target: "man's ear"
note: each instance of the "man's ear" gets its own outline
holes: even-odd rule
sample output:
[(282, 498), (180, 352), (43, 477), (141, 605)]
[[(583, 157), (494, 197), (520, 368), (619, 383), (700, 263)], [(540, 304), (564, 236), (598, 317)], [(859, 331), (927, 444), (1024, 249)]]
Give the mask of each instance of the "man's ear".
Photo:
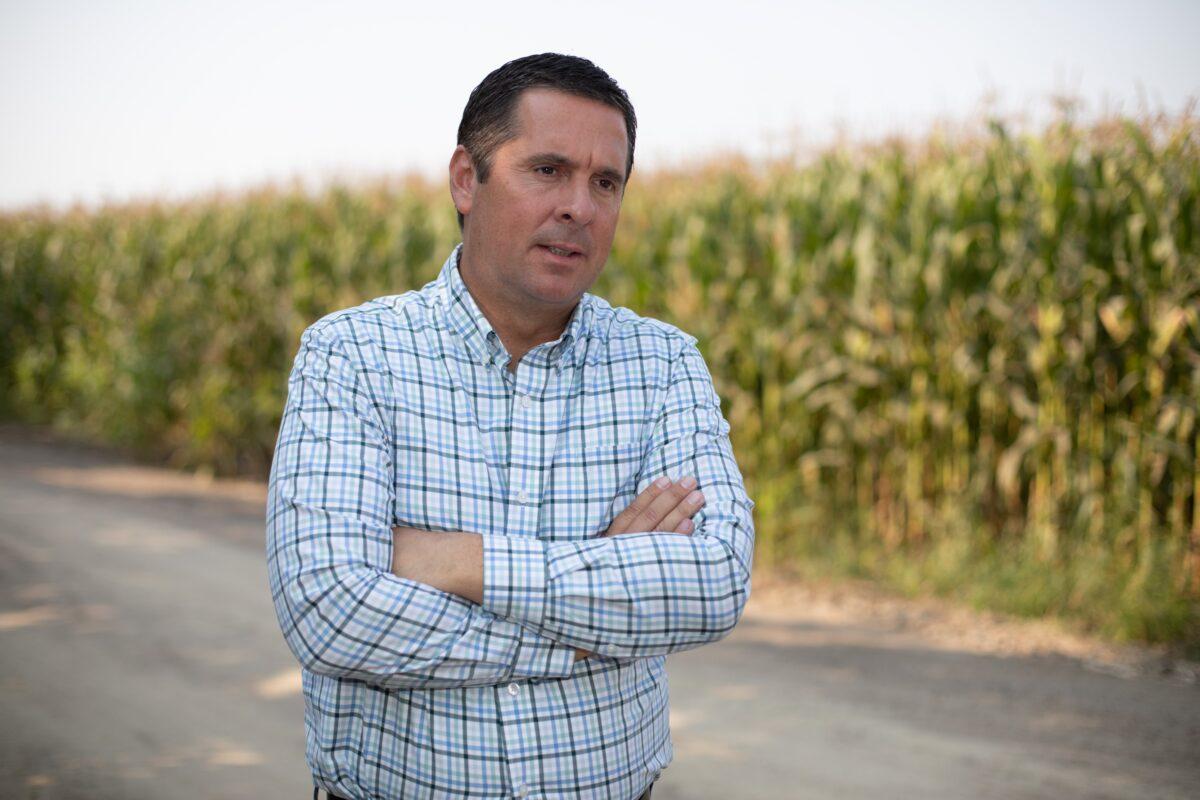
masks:
[(452, 199), (459, 213), (465, 215), (469, 213), (471, 208), (475, 191), (478, 184), (478, 177), (473, 160), (463, 145), (458, 145), (452, 155), (449, 166), (449, 180)]

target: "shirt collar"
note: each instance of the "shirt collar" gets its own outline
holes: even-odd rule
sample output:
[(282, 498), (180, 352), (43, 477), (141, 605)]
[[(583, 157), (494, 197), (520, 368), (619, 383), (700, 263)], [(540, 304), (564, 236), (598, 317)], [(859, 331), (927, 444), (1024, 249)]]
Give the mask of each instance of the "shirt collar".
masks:
[[(462, 279), (458, 264), (462, 246), (458, 244), (442, 266), (438, 279), (441, 284), (440, 298), (450, 326), (459, 333), (473, 361), (484, 365), (501, 361), (506, 354), (498, 334), (482, 312)], [(579, 346), (587, 331), (587, 322), (591, 317), (591, 294), (585, 293), (576, 306), (560, 338), (554, 342), (547, 354), (550, 363), (558, 368), (568, 364), (577, 365), (586, 348)]]

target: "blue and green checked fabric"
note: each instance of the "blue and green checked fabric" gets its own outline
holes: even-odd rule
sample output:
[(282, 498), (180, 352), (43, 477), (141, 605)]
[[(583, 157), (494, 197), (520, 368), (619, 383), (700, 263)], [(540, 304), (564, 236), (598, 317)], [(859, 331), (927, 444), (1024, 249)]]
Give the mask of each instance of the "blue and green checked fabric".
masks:
[[(417, 291), (385, 297), (323, 317), (304, 332), (294, 364), (270, 477), (266, 541), (270, 590), (286, 642), (302, 666), (307, 760), (318, 785), (350, 798), (635, 798), (672, 759), (664, 655), (717, 640), (733, 628), (749, 595), (753, 542), (751, 510), (711, 378), (692, 336), (585, 293), (560, 339), (534, 347), (510, 374), (507, 353), (461, 281), (455, 249), (434, 281)], [(483, 606), (391, 574), (392, 525), (478, 532), (485, 542)], [(660, 475), (695, 475), (706, 498), (692, 535), (661, 532), (598, 537), (639, 492)], [(597, 654), (575, 663), (575, 646)]]

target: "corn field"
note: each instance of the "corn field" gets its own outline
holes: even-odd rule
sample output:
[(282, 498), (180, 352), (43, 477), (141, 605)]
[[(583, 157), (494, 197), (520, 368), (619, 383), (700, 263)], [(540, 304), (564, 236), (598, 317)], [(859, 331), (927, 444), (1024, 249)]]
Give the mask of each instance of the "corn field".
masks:
[[(1065, 114), (1042, 130), (1018, 133), (997, 119), (969, 134), (835, 148), (802, 162), (717, 163), (683, 172), (632, 176), (612, 257), (595, 290), (615, 303), (675, 323), (699, 338), (733, 429), (734, 446), (757, 507), (758, 566), (809, 577), (830, 574), (869, 577), (908, 592), (935, 591), (990, 608), (1030, 615), (1054, 614), (1115, 637), (1178, 642), (1200, 649), (1200, 126), (1188, 115), (1081, 123)], [(246, 195), (53, 213), (32, 210), (0, 216), (0, 414), (131, 449), (185, 468), (263, 476), (268, 469), (293, 354), (304, 326), (331, 310), (422, 285), (433, 278), (459, 233), (445, 188), (413, 180), (306, 192), (272, 187)]]

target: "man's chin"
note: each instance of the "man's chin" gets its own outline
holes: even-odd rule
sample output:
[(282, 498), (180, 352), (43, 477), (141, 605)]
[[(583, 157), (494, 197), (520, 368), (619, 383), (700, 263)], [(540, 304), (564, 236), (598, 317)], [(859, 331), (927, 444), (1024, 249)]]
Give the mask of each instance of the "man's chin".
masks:
[(558, 307), (573, 307), (580, 299), (590, 286), (581, 286), (577, 281), (559, 279), (559, 276), (554, 276), (540, 282), (535, 286), (530, 287), (530, 295), (536, 298), (546, 305)]
[(556, 294), (539, 293), (536, 298), (540, 305), (548, 309), (568, 310), (574, 307), (581, 299), (583, 292), (567, 293)]

